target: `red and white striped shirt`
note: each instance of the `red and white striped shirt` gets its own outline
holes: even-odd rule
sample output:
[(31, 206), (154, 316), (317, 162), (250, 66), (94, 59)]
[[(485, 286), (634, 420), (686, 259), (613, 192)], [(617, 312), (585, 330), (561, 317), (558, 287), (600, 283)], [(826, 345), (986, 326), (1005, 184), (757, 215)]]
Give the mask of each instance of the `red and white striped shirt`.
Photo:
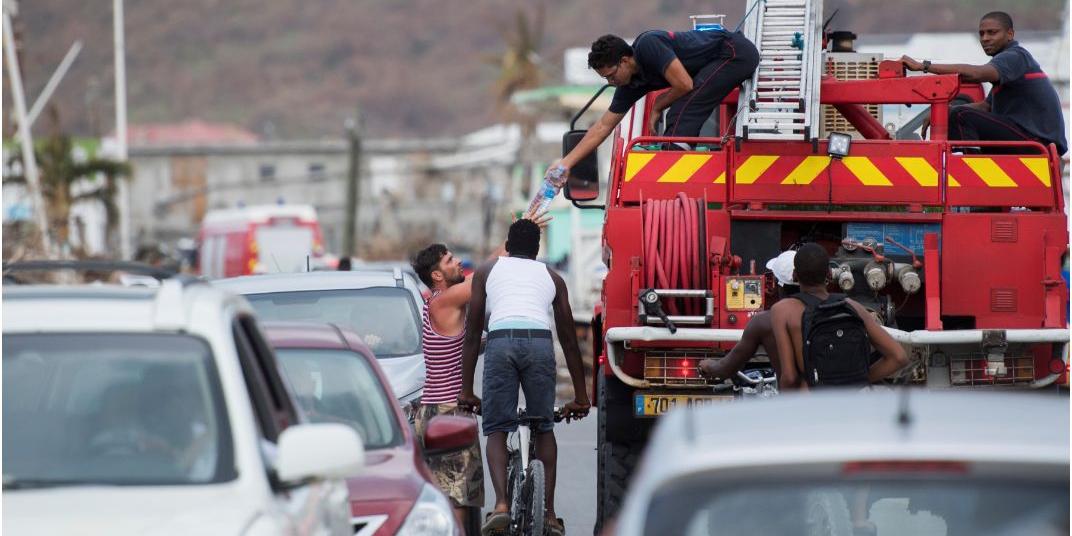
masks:
[(465, 329), (464, 323), (460, 335), (449, 337), (437, 333), (432, 326), (429, 314), (429, 305), (441, 292), (437, 291), (432, 294), (423, 306), (422, 315), (422, 327), (424, 356), (426, 368), (426, 380), (421, 400), (422, 404), (436, 404), (456, 402), (462, 386), (462, 352)]

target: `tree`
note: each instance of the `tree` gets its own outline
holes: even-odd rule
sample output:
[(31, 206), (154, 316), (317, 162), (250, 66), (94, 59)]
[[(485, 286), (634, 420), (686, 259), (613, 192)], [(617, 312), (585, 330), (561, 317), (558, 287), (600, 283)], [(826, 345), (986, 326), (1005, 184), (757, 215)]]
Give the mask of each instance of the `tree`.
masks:
[[(530, 181), (535, 159), (534, 136), (538, 119), (534, 116), (523, 112), (511, 102), (511, 98), (516, 92), (540, 87), (544, 79), (539, 52), (542, 44), (544, 29), (544, 5), (536, 4), (535, 13), (531, 18), (524, 9), (517, 9), (514, 24), (505, 26), (503, 36), (506, 46), (501, 56), (495, 60), (499, 73), (494, 89), (500, 115), (506, 123), (516, 123), (520, 131), (520, 143), (516, 165), (521, 170), (520, 184), (515, 183), (516, 191), (526, 200), (532, 192)], [(486, 209), (487, 218), (496, 211)]]
[[(71, 208), (80, 202), (96, 202), (102, 204), (106, 214), (106, 242), (110, 250), (118, 251), (117, 230), (119, 220), (117, 200), (118, 194), (118, 181), (131, 175), (128, 163), (94, 157), (77, 160), (73, 151), (74, 145), (70, 136), (64, 132), (60, 126), (59, 115), (55, 107), (50, 107), (49, 112), (51, 126), (49, 136), (36, 145), (35, 154), (39, 170), (41, 192), (49, 228), (43, 231), (49, 232), (60, 246), (70, 246), (69, 228)], [(22, 171), (21, 155), (18, 150), (11, 150), (6, 169), (15, 170), (13, 174), (3, 177), (3, 184), (27, 184)]]

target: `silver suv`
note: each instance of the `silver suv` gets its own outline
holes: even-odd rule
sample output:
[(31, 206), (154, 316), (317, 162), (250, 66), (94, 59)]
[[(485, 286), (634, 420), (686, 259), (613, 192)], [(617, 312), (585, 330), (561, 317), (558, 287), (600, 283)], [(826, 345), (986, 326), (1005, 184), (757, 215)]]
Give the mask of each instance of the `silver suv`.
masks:
[(391, 270), (362, 270), (335, 272), (314, 272), (259, 275), (215, 280), (213, 285), (244, 295), (262, 321), (296, 321), (334, 324), (357, 333), (375, 355), (393, 390), (404, 408), (419, 399), (423, 391), (425, 372), (421, 334), (421, 310), (423, 299), (416, 279), (398, 268)]
[(165, 279), (159, 287), (5, 285), (3, 291), (3, 485), (4, 528), (14, 533), (180, 534), (346, 534), (351, 531), (344, 478), (358, 473), (363, 461), (362, 441), (352, 429), (339, 424), (303, 424), (248, 303), (242, 298), (209, 286)]

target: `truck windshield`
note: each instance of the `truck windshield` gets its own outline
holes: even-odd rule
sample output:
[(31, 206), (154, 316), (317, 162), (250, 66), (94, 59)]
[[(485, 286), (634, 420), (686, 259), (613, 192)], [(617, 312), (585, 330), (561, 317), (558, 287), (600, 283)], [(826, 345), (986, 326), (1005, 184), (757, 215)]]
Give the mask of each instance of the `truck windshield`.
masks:
[(7, 490), (72, 485), (174, 485), (219, 482), (235, 478), (230, 432), (219, 381), (209, 347), (200, 339), (186, 335), (109, 333), (105, 334), (4, 334), (3, 345), (3, 485)]
[(870, 527), (870, 534), (927, 536), (1032, 534), (1037, 535), (1069, 534), (1068, 485), (1019, 481), (977, 481), (942, 478), (905, 481), (861, 481), (831, 483), (747, 484), (721, 488), (708, 482), (677, 486), (656, 495), (648, 510), (644, 534), (657, 535), (674, 533), (690, 536), (710, 536), (726, 534), (798, 535), (803, 534), (827, 535), (854, 534), (854, 528)]
[(286, 377), (303, 412), (313, 422), (341, 423), (353, 427), (362, 438), (365, 449), (377, 449), (396, 445), (401, 437), (392, 407), (394, 400), (389, 400), (377, 376), (364, 357), (350, 351), (326, 349), (277, 348), (276, 353)]
[(379, 359), (419, 354), (421, 350), (419, 318), (413, 295), (407, 289), (391, 287), (371, 287), (362, 289), (295, 291), (255, 294), (249, 294), (245, 296), (255, 309), (261, 321), (290, 321), (331, 323), (356, 332)]

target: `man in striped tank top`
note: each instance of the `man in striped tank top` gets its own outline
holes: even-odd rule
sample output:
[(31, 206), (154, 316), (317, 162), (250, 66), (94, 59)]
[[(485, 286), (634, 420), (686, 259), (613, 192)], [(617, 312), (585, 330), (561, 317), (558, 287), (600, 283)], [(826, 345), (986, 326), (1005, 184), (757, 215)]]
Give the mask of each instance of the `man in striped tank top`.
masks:
[[(460, 261), (444, 244), (432, 244), (417, 253), (411, 264), (420, 278), (431, 291), (422, 311), (422, 334), (426, 371), (426, 378), (420, 406), (415, 414), (415, 429), (422, 442), (428, 422), (437, 415), (472, 415), (467, 411), (460, 411), (456, 402), (462, 386), (462, 349), (465, 332), (466, 314), (470, 299), (472, 280), (464, 275)], [(428, 463), (441, 489), (450, 497), (459, 525), (465, 527), (465, 514), (468, 507), (482, 508), (484, 501), (483, 465), (479, 443), (464, 451), (430, 458)], [(551, 218), (541, 214), (536, 216), (526, 214), (539, 228), (546, 227)], [(502, 246), (495, 251), (492, 258), (505, 254), (506, 248)]]
[[(511, 523), (506, 495), (507, 465), (506, 435), (517, 429), (518, 390), (524, 390), (527, 415), (546, 419), (532, 430), (537, 457), (545, 467), (545, 498), (547, 535), (560, 536), (565, 533), (562, 521), (556, 518), (554, 503), (557, 456), (557, 445), (553, 432), (553, 411), (556, 395), (557, 368), (551, 333), (552, 321), (556, 328), (574, 388), (574, 400), (562, 407), (567, 420), (586, 416), (590, 408), (583, 368), (566, 287), (562, 278), (543, 263), (534, 260), (540, 248), (540, 227), (528, 220), (519, 220), (510, 227), (506, 247), (508, 255), (487, 262), (473, 274), (472, 297), (466, 323), (463, 357), (462, 388), (457, 400), (460, 406), (476, 408), (483, 417), (483, 433), (487, 438), (488, 465), (496, 497), (494, 509), (482, 529), (484, 535), (501, 533)], [(485, 321), (485, 310), (489, 314), (487, 344), (484, 356), (483, 402), (474, 395), (473, 383), (481, 336)]]

